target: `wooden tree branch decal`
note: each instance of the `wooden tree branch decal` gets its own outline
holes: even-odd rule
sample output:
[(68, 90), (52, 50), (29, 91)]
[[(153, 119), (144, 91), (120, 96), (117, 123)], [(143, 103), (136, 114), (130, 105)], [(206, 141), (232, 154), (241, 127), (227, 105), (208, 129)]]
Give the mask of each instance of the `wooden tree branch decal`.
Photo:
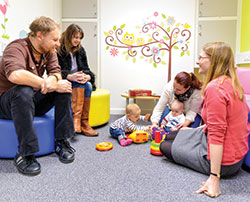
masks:
[[(157, 22), (153, 21), (146, 23), (142, 26), (137, 26), (136, 28), (140, 29), (140, 37), (135, 38), (134, 34), (128, 33), (127, 31), (124, 35), (124, 30), (125, 24), (121, 25), (118, 29), (115, 25), (113, 29), (108, 32), (103, 32), (106, 36), (105, 41), (107, 45), (106, 50), (110, 50), (110, 54), (113, 56), (117, 56), (119, 53), (119, 49), (125, 49), (121, 54), (126, 55), (126, 59), (127, 61), (130, 57), (135, 64), (136, 58), (140, 52), (140, 59), (144, 59), (148, 58), (149, 63), (152, 63), (155, 68), (160, 64), (165, 65), (167, 64), (163, 59), (166, 51), (168, 53), (168, 81), (171, 80), (171, 63), (172, 53), (173, 49), (181, 51), (180, 56), (184, 56), (184, 54), (190, 55), (188, 48), (189, 40), (191, 36), (191, 33), (189, 29), (191, 26), (187, 24), (175, 23), (174, 17), (168, 17), (166, 20), (166, 15), (162, 14), (162, 17), (164, 21), (159, 24)], [(155, 12), (153, 16), (158, 17), (158, 12)], [(145, 36), (148, 38), (145, 42)]]

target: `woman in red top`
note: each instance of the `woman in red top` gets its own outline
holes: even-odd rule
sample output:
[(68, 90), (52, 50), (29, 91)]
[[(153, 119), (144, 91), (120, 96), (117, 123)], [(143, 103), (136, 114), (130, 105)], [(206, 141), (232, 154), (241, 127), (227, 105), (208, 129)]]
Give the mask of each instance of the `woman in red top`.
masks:
[(230, 47), (223, 42), (207, 43), (202, 50), (197, 63), (200, 66), (199, 73), (205, 75), (205, 81), (203, 85), (202, 91), (204, 98), (203, 102), (202, 115), (204, 125), (195, 129), (181, 130), (176, 134), (170, 134), (161, 145), (160, 149), (162, 153), (175, 162), (184, 165), (197, 171), (209, 175), (207, 181), (202, 183), (200, 188), (196, 193), (204, 193), (211, 197), (218, 197), (221, 193), (219, 181), (221, 176), (226, 177), (231, 176), (237, 173), (241, 167), (244, 157), (248, 150), (248, 137), (250, 128), (248, 122), (248, 116), (249, 110), (244, 97), (243, 90), (237, 78), (234, 66), (234, 56)]

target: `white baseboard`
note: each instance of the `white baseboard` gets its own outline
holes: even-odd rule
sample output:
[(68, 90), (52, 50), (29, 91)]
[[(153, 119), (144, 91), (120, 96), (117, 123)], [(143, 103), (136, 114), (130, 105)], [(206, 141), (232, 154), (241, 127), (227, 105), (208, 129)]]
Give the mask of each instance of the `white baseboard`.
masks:
[[(110, 114), (125, 114), (125, 109), (123, 108), (110, 108)], [(142, 109), (141, 112), (142, 115), (149, 113), (151, 114), (152, 113), (152, 109), (151, 108), (149, 109)]]
[(125, 114), (125, 109), (123, 108), (111, 108), (110, 110), (110, 114)]

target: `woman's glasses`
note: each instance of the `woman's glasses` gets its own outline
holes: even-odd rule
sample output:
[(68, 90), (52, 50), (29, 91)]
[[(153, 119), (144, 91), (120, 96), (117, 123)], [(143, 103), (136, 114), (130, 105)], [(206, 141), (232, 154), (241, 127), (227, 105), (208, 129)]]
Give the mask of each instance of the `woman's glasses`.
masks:
[(198, 59), (199, 60), (203, 59), (204, 58), (211, 58), (207, 56), (206, 57), (204, 56), (199, 56)]

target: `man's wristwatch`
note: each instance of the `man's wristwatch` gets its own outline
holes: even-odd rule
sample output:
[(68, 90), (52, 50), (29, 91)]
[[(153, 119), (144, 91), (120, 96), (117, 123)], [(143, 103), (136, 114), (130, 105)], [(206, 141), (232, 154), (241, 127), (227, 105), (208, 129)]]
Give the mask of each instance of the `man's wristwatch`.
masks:
[(49, 76), (54, 76), (55, 77), (57, 81), (59, 81), (59, 77), (55, 74), (49, 74)]
[(220, 179), (220, 174), (218, 173), (214, 173), (210, 172), (210, 175), (214, 175), (215, 176), (219, 179)]

